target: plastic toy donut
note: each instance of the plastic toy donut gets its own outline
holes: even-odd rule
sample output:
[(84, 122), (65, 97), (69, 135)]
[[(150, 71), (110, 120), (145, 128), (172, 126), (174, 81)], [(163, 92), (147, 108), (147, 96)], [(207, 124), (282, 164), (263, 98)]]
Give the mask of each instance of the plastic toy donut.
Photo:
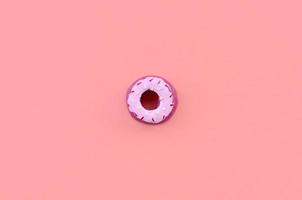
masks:
[(164, 122), (170, 118), (176, 110), (177, 104), (177, 97), (176, 92), (172, 85), (166, 80), (158, 76), (146, 76), (141, 78), (132, 84), (129, 89), (127, 95), (127, 101), (128, 109), (131, 115), (136, 119), (142, 122), (150, 124), (159, 124)]

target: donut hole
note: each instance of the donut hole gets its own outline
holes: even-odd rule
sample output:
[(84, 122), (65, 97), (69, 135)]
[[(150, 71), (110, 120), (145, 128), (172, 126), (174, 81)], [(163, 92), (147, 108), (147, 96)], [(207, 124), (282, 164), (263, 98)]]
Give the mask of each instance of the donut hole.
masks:
[(140, 101), (143, 107), (147, 110), (154, 110), (159, 107), (160, 102), (159, 95), (155, 92), (151, 90), (148, 90), (144, 92), (141, 97)]

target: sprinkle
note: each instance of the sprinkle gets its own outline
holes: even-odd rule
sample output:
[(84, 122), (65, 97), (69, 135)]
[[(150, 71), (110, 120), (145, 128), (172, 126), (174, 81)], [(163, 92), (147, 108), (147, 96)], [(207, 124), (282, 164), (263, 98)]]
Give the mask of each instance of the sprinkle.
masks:
[(142, 82), (139, 82), (135, 85), (139, 86)]
[(150, 82), (154, 80), (155, 79), (153, 78), (148, 81)]
[(166, 83), (165, 88), (166, 86), (171, 93), (171, 89), (170, 88)]

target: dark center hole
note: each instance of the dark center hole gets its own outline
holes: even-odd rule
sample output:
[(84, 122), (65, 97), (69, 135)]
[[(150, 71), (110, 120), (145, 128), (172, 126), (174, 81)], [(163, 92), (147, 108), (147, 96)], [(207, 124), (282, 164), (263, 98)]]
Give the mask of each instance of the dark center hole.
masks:
[(153, 110), (157, 108), (158, 108), (160, 102), (159, 97), (157, 93), (151, 90), (146, 90), (148, 91), (145, 91), (142, 95), (140, 100), (143, 107), (148, 110)]

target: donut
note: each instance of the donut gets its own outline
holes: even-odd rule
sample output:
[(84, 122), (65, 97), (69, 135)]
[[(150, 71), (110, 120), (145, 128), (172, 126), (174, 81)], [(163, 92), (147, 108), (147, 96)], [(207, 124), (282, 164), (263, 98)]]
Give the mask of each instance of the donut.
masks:
[(139, 79), (132, 84), (129, 89), (127, 93), (127, 102), (128, 110), (132, 116), (137, 120), (149, 124), (159, 124), (164, 122), (170, 118), (174, 113), (176, 109), (177, 105), (177, 97), (176, 92), (173, 86), (166, 80), (158, 76), (146, 76)]

